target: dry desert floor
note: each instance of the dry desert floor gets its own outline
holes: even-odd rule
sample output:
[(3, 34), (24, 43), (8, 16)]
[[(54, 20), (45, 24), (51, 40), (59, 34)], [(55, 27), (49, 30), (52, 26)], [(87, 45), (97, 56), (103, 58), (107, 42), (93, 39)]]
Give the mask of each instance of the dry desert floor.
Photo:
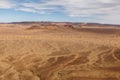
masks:
[(80, 29), (65, 28), (59, 29), (52, 27), (48, 28), (36, 29), (30, 29), (29, 31), (29, 26), (21, 26), (12, 24), (9, 24), (5, 25), (0, 25), (0, 80), (120, 80), (120, 28), (98, 28), (100, 27), (94, 28), (84, 27)]

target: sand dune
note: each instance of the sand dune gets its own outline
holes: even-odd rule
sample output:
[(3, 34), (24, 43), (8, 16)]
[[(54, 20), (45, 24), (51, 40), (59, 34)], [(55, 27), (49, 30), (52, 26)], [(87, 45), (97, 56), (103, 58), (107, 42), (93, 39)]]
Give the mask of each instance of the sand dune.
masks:
[(42, 29), (39, 27), (35, 28), (28, 25), (19, 25), (19, 26), (14, 24), (15, 27), (10, 27), (7, 23), (7, 26), (1, 26), (0, 24), (0, 80), (120, 80), (120, 40), (119, 29), (107, 29), (107, 30), (103, 28), (101, 29), (97, 28), (90, 28), (90, 29), (83, 27), (85, 28), (80, 28), (78, 29), (66, 26), (68, 27), (66, 28), (65, 26), (59, 28), (55, 26), (49, 27), (50, 26), (44, 27), (46, 29)]

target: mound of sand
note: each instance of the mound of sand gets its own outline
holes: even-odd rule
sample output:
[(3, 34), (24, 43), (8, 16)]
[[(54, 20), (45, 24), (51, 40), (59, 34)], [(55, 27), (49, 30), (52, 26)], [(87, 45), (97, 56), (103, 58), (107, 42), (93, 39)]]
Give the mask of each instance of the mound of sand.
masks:
[(29, 27), (25, 30), (39, 30), (37, 29), (42, 30), (40, 29), (45, 30), (67, 30), (72, 29), (70, 30), (74, 29), (74, 26), (72, 25), (61, 25), (63, 26), (57, 25), (33, 25)]

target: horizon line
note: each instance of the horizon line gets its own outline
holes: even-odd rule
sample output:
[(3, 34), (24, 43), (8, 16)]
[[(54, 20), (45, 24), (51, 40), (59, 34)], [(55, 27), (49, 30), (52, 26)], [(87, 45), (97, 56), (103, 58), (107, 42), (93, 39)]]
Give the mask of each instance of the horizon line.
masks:
[(0, 22), (0, 24), (8, 24), (21, 23), (41, 23), (42, 22), (47, 23), (45, 22), (54, 23), (76, 23), (89, 24), (95, 24), (108, 25), (115, 25), (120, 26), (120, 24), (115, 24), (105, 23), (93, 22), (79, 22), (75, 21), (77, 22), (71, 21), (14, 21), (16, 22), (12, 21), (14, 22)]

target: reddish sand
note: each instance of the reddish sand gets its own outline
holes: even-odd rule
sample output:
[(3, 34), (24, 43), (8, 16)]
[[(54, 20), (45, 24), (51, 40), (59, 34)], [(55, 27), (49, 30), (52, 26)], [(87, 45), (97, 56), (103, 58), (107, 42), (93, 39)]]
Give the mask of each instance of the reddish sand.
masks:
[(94, 27), (93, 25), (93, 27), (86, 25), (74, 27), (74, 25), (68, 25), (61, 23), (63, 24), (55, 25), (49, 25), (31, 24), (27, 25), (19, 24), (0, 24), (0, 80), (120, 80), (120, 28), (116, 27), (111, 27), (105, 26), (99, 27), (99, 25)]

